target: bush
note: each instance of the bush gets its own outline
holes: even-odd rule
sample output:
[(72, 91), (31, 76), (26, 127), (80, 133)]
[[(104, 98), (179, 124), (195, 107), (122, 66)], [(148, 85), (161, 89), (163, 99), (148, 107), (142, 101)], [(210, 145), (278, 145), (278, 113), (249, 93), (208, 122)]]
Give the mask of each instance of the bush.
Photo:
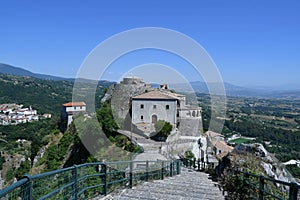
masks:
[(193, 152), (189, 150), (184, 153), (184, 157), (189, 160), (191, 160), (195, 159), (195, 156)]

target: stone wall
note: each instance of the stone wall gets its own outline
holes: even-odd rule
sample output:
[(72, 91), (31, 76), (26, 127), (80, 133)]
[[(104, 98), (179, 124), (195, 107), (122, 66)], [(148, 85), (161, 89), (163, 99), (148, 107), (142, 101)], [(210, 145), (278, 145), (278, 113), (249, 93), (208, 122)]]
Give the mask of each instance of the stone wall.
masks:
[[(172, 124), (176, 124), (176, 110), (177, 104), (175, 99), (173, 100), (150, 100), (152, 101), (146, 100), (135, 99), (133, 100), (132, 113), (133, 123), (148, 123), (148, 124), (152, 123), (152, 116), (156, 116), (157, 121), (159, 120), (163, 120), (171, 123)], [(141, 108), (141, 105), (143, 105), (143, 108)]]
[[(126, 127), (125, 122), (126, 121), (128, 121), (128, 117), (130, 113), (131, 105), (130, 101), (132, 96), (134, 96), (139, 95), (152, 90), (151, 85), (147, 84), (140, 79), (136, 78), (126, 78), (126, 81), (125, 79), (119, 83), (114, 85), (110, 86), (107, 92), (101, 101), (102, 102), (109, 100), (111, 100), (111, 103), (114, 117), (119, 124), (120, 127)], [(127, 118), (126, 120), (124, 119)]]
[(200, 134), (202, 130), (202, 121), (200, 117), (198, 118), (180, 118), (179, 120), (179, 124), (178, 128), (181, 133), (181, 136), (196, 136), (194, 137), (200, 136)]

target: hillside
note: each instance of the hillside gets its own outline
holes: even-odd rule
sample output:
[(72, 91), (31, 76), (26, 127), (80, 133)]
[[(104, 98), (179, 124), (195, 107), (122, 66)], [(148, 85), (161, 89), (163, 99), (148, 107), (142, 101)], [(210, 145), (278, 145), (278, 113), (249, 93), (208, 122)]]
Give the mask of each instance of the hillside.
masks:
[(0, 103), (15, 103), (27, 105), (30, 105), (37, 110), (42, 113), (48, 113), (57, 114), (60, 112), (62, 104), (71, 100), (72, 96), (71, 95), (73, 83), (69, 81), (61, 81), (43, 80), (31, 77), (27, 77), (8, 75), (0, 74)]
[(69, 79), (61, 77), (54, 76), (42, 74), (34, 73), (19, 67), (12, 66), (7, 64), (0, 63), (0, 73), (5, 74), (19, 76), (24, 76), (37, 78), (41, 79), (52, 80), (71, 80), (73, 79)]
[[(38, 173), (56, 169), (76, 163), (80, 163), (85, 162), (89, 154), (78, 138), (75, 128), (70, 128), (70, 131), (63, 134), (59, 132), (58, 125), (62, 104), (72, 100), (72, 93), (74, 81), (70, 80), (48, 80), (25, 76), (18, 76), (6, 74), (0, 74), (0, 103), (13, 103), (22, 104), (25, 106), (32, 106), (32, 108), (37, 109), (39, 113), (51, 113), (53, 118), (36, 121), (29, 123), (14, 125), (0, 125), (0, 188), (13, 182), (15, 178), (20, 178), (26, 173)], [(107, 87), (113, 83), (106, 81), (99, 81), (95, 91), (95, 106), (97, 110), (100, 106), (100, 99), (102, 98)], [(96, 82), (82, 79), (78, 81), (84, 91)], [(89, 130), (84, 132), (90, 133), (91, 126), (87, 126)], [(102, 115), (106, 116), (109, 114), (105, 113)], [(121, 137), (122, 141), (126, 139)]]
[[(60, 113), (62, 104), (68, 102), (72, 100), (72, 91), (74, 82), (69, 80), (63, 80), (57, 81), (40, 79), (32, 77), (24, 76), (17, 76), (4, 74), (0, 74), (0, 103), (13, 103), (22, 104), (25, 106), (31, 105), (35, 109), (36, 109), (41, 113), (49, 113), (57, 115), (61, 114)], [(100, 81), (96, 90), (96, 102), (100, 102), (100, 98), (104, 92), (104, 88), (109, 86), (112, 83), (105, 81)]]

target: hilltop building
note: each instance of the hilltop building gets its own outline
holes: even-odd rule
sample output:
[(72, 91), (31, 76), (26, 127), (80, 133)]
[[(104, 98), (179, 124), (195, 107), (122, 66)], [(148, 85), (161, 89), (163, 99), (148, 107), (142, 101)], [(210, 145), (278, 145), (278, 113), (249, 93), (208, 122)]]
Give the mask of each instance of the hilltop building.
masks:
[(76, 115), (87, 112), (86, 111), (86, 106), (85, 102), (70, 102), (63, 104), (63, 107), (61, 115), (61, 123), (63, 127), (63, 130), (67, 130), (65, 129), (70, 125), (73, 120), (73, 116)]
[(177, 127), (185, 124), (184, 120), (188, 118), (191, 119), (196, 119), (200, 124), (201, 118), (201, 108), (196, 106), (191, 106), (186, 104), (186, 95), (178, 94), (169, 90), (167, 84), (162, 84), (159, 89), (148, 92), (132, 97), (132, 123), (138, 126), (140, 125), (145, 126), (150, 125), (154, 125), (158, 120), (162, 120), (166, 121), (170, 123), (175, 127)]
[(188, 105), (186, 101), (186, 96), (181, 94), (175, 93), (174, 91), (170, 90), (167, 84), (163, 84), (158, 88), (151, 87), (151, 84), (145, 82), (143, 79), (135, 77), (125, 77), (120, 83), (116, 83), (109, 87), (108, 91), (100, 102), (110, 101), (114, 116), (120, 128), (122, 129), (144, 134), (149, 135), (155, 131), (154, 124), (159, 120), (163, 120), (171, 123), (176, 130), (182, 135), (189, 136), (199, 136), (200, 132), (202, 128), (201, 107)]

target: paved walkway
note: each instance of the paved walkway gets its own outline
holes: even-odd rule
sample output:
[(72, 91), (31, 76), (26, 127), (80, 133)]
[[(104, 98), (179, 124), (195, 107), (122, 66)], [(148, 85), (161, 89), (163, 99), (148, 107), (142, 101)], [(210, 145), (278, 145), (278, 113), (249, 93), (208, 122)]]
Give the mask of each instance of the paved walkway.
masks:
[(133, 160), (137, 161), (142, 160), (154, 161), (159, 160), (167, 160), (167, 158), (161, 154), (160, 153), (160, 147), (163, 145), (165, 145), (165, 142), (158, 142), (144, 137), (134, 133), (129, 132), (131, 131), (122, 130), (117, 131), (122, 134), (128, 136), (126, 137), (132, 138), (132, 141), (140, 146), (144, 149), (144, 152), (136, 155)]
[(121, 200), (140, 199), (155, 200), (159, 199), (190, 200), (220, 200), (225, 199), (221, 192), (214, 182), (209, 179), (207, 174), (201, 172), (197, 172), (190, 170), (186, 168), (182, 168), (182, 174), (171, 177), (166, 178), (163, 180), (157, 180), (150, 182), (146, 182), (131, 189), (124, 189), (111, 194), (105, 197), (101, 198), (102, 197), (95, 198), (92, 200), (106, 200), (110, 199), (112, 200), (117, 199)]

